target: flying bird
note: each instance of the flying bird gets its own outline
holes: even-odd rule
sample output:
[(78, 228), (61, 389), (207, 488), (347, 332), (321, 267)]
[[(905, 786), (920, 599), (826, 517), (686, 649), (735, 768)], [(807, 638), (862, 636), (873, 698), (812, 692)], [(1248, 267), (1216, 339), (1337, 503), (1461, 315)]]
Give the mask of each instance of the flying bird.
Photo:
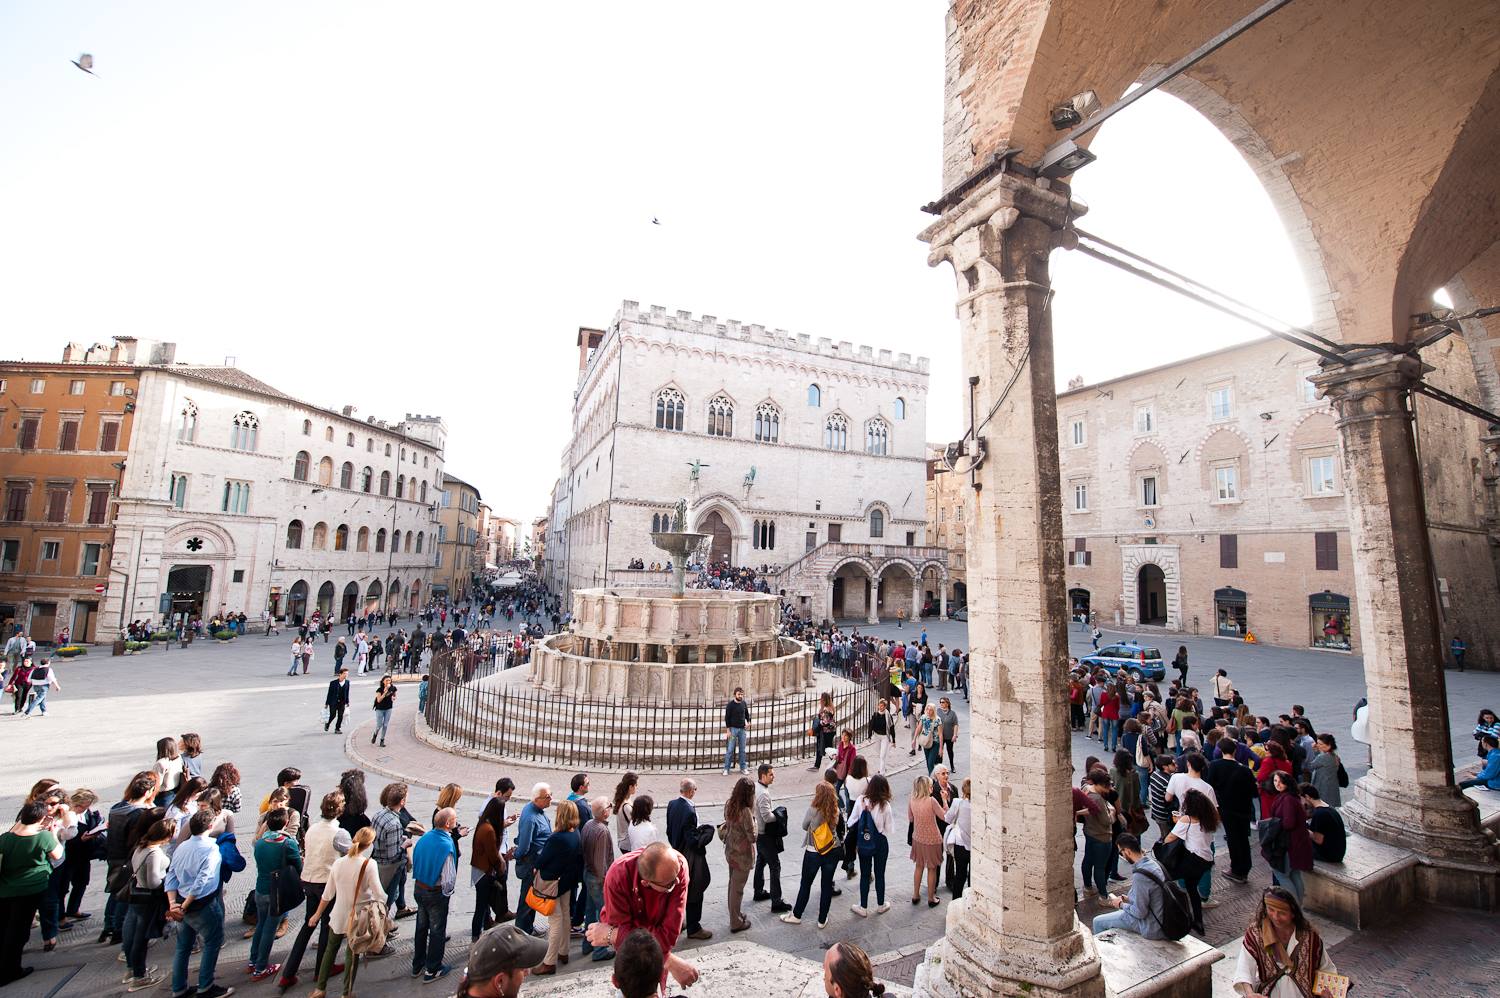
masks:
[(660, 225), (661, 223), (657, 217), (652, 217), (652, 225)]
[(92, 75), (98, 75), (93, 73), (93, 58), (91, 54), (84, 53), (76, 60), (72, 60), (72, 64), (81, 70)]

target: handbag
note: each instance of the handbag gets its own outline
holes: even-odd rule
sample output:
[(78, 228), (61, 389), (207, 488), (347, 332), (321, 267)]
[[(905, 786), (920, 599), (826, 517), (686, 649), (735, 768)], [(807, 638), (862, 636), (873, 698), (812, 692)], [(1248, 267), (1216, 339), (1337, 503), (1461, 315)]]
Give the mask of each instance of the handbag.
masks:
[(924, 749), (928, 749), (933, 745), (938, 727), (935, 726), (925, 731), (919, 738), (918, 742), (920, 747)]
[(394, 926), (384, 894), (377, 898), (361, 900), (362, 886), (370, 860), (366, 858), (363, 862), (357, 879), (354, 896), (356, 900), (352, 906), (346, 931), (346, 939), (351, 952), (360, 955), (378, 952), (385, 948), (387, 937)]
[(270, 896), (273, 915), (279, 916), (295, 910), (304, 902), (305, 896), (300, 879), (300, 871), (284, 861), (281, 867), (270, 874)]
[(1150, 826), (1143, 807), (1137, 806), (1129, 812), (1126, 821), (1126, 830), (1132, 834), (1139, 836), (1148, 830)]
[(813, 829), (811, 842), (816, 850), (821, 856), (830, 852), (838, 840), (834, 831), (825, 820)]
[(850, 767), (847, 759), (840, 759), (836, 764), (834, 768), (836, 777), (841, 782), (847, 779)]
[(539, 873), (533, 873), (533, 884), (528, 888), (525, 898), (526, 903), (542, 916), (550, 917), (556, 909), (560, 883), (556, 880), (543, 880)]
[(1179, 839), (1169, 841), (1158, 841), (1153, 847), (1153, 854), (1165, 873), (1174, 879), (1184, 879), (1178, 872), (1183, 863), (1187, 849), (1185, 843)]

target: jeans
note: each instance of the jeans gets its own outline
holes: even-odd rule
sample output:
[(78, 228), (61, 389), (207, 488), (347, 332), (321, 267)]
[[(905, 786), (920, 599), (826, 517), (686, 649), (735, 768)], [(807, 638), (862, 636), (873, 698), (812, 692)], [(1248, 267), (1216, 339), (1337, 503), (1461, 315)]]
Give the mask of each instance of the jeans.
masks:
[(532, 882), (533, 866), (531, 862), (518, 860), (515, 865), (516, 875), (520, 885), (518, 889), (518, 902), (516, 908), (517, 913), (515, 923), (517, 927), (528, 933), (533, 933), (535, 924), (536, 912), (526, 901), (526, 893)]
[(442, 965), (446, 939), (449, 898), (438, 889), (430, 890), (416, 885), (413, 892), (417, 907), (412, 968), (413, 973), (423, 969), (429, 974), (436, 974)]
[(51, 870), (46, 888), (43, 893), (39, 913), (39, 924), (43, 940), (56, 940), (60, 934), (59, 920), (62, 913), (62, 893), (65, 888), (67, 876), (66, 865)]
[[(957, 774), (954, 744), (954, 739), (944, 739), (941, 743), (942, 750), (947, 752), (948, 764), (950, 772)], [(941, 760), (941, 751), (938, 756)]]
[(475, 909), (471, 924), (471, 940), (477, 940), (485, 929), (487, 920), (493, 918), (498, 922), (507, 909), (506, 886), (503, 873), (497, 876), (483, 875), (475, 884)]
[(41, 714), (45, 715), (46, 711), (46, 700), (48, 692), (52, 687), (48, 686), (34, 687), (31, 692), (31, 698), (26, 707), (24, 713), (29, 716), (33, 708), (37, 708)]
[(923, 750), (926, 767), (928, 776), (930, 777), (934, 768), (941, 762), (941, 743), (935, 738), (932, 744)]
[[(304, 922), (297, 933), (291, 950), (282, 965), (281, 980), (289, 980), (298, 976), (302, 960), (314, 929), (318, 930), (318, 940), (314, 963), (315, 968), (320, 963), (327, 946), (330, 929), (328, 912), (316, 925), (312, 920), (325, 888), (324, 884), (302, 881), (302, 886), (306, 903)], [(271, 934), (274, 940), (274, 929)]]
[[(583, 879), (585, 894), (584, 915), (583, 920), (585, 926), (595, 923), (601, 918), (604, 901), (603, 879), (585, 871)], [(584, 936), (581, 953), (588, 956), (596, 949)], [(607, 951), (607, 947), (600, 947), (600, 951)]]
[(1118, 742), (1120, 724), (1119, 719), (1101, 718), (1101, 737), (1105, 751), (1112, 754), (1115, 750)]
[(735, 768), (735, 760), (738, 755), (738, 768), (742, 771), (748, 770), (748, 737), (747, 730), (743, 728), (730, 728), (727, 733), (724, 766), (726, 774)]
[(287, 674), (289, 676), (293, 676), (297, 674), (301, 661), (301, 656), (300, 654), (292, 656), (290, 669)]
[(1303, 884), (1302, 871), (1293, 869), (1286, 873), (1272, 868), (1272, 875), (1275, 883), (1287, 889), (1301, 902), (1303, 895)]
[(1083, 838), (1084, 847), (1081, 870), (1084, 887), (1093, 886), (1101, 896), (1107, 895), (1107, 879), (1111, 845), (1110, 840), (1097, 840), (1085, 834)]
[(122, 950), (132, 977), (140, 977), (146, 974), (146, 956), (150, 930), (161, 910), (161, 901), (154, 899), (148, 902), (125, 904), (126, 912), (124, 920)]
[(172, 994), (180, 994), (188, 989), (188, 966), (194, 943), (200, 936), (202, 940), (197, 989), (204, 992), (213, 985), (217, 959), (224, 937), (224, 910), (221, 896), (216, 893), (207, 903), (185, 912), (178, 927), (172, 977)]
[(272, 910), (273, 900), (271, 894), (264, 894), (257, 891), (254, 896), (257, 918), (249, 954), (249, 963), (257, 973), (264, 970), (268, 963), (271, 949), (275, 939), (275, 933), (280, 920)]
[(804, 849), (801, 880), (793, 912), (794, 916), (800, 918), (808, 905), (814, 878), (820, 876), (819, 907), (818, 923), (822, 924), (827, 921), (833, 898), (834, 875), (842, 856), (842, 850), (835, 848), (826, 856)]
[(407, 875), (404, 857), (391, 864), (378, 863), (382, 882), (386, 885), (388, 906), (393, 905), (400, 909), (406, 908), (405, 897), (405, 887)]
[(1093, 917), (1092, 925), (1092, 933), (1097, 936), (1105, 931), (1123, 926), (1128, 916), (1122, 911), (1113, 911)]
[(372, 739), (377, 736), (382, 744), (384, 743), (389, 725), (391, 710), (387, 709), (384, 710), (375, 710), (375, 729), (372, 735)]
[(780, 849), (769, 849), (767, 844), (776, 845), (775, 841), (757, 837), (755, 866), (753, 874), (753, 895), (763, 894), (763, 889), (768, 889), (773, 904), (782, 901)]
[(861, 850), (858, 855), (860, 874), (860, 907), (868, 908), (869, 889), (873, 878), (877, 905), (885, 903), (885, 874), (889, 851), (889, 845), (887, 837), (877, 832), (874, 835), (874, 852), (867, 854)]

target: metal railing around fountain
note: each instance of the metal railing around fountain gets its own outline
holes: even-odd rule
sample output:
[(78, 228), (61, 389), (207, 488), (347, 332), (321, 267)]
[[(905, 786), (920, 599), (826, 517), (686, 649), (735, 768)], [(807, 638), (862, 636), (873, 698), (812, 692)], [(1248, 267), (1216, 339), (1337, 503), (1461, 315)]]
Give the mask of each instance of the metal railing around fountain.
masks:
[[(691, 705), (645, 701), (623, 702), (588, 700), (529, 688), (499, 689), (476, 682), (490, 672), (485, 663), (437, 656), (431, 665), (425, 720), (430, 730), (459, 749), (555, 766), (650, 770), (709, 770), (722, 768), (725, 746), (722, 702)], [(811, 692), (752, 703), (748, 755), (752, 766), (765, 762), (781, 765), (797, 760), (808, 763), (816, 745), (808, 732), (819, 710), (819, 693)], [(879, 663), (859, 658), (838, 669), (848, 683), (832, 693), (837, 729), (850, 728), (861, 743), (868, 737), (869, 720), (879, 699), (888, 692), (888, 676)]]

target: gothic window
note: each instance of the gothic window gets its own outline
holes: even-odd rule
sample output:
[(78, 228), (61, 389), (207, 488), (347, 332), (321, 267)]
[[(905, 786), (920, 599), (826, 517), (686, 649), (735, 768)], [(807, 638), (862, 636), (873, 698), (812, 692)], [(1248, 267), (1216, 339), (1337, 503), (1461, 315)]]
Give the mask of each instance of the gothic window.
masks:
[(811, 407), (821, 407), (821, 388), (816, 384), (809, 384), (807, 391), (807, 404)]
[(303, 527), (302, 521), (294, 519), (287, 525), (285, 546), (289, 549), (300, 549), (302, 545)]
[(707, 424), (707, 434), (712, 435), (726, 437), (732, 436), (733, 406), (729, 399), (722, 395), (718, 395), (708, 403)]
[(769, 550), (775, 548), (775, 522), (770, 520), (754, 520), (752, 527), (752, 548), (759, 550)]
[(757, 407), (755, 418), (755, 432), (754, 437), (757, 442), (777, 443), (779, 439), (779, 411), (771, 402), (764, 402)]
[(387, 534), (385, 528), (381, 528), (376, 532), (375, 541), (375, 550), (377, 553), (384, 552), (386, 544), (386, 540)]
[(312, 548), (319, 550), (326, 549), (327, 545), (327, 527), (326, 523), (320, 521), (314, 525), (312, 539)]
[(660, 514), (653, 514), (651, 532), (654, 533), (662, 532), (661, 519)]
[(888, 445), (889, 431), (884, 419), (876, 418), (869, 421), (866, 425), (866, 440), (865, 449), (868, 454), (882, 456), (888, 454)]
[(298, 481), (308, 481), (310, 462), (310, 456), (308, 452), (304, 451), (299, 451), (296, 455), (294, 462), (294, 479)]
[(195, 441), (198, 418), (198, 406), (189, 398), (185, 402), (185, 406), (181, 413), (182, 420), (179, 431), (179, 441), (191, 443)]
[(348, 538), (349, 528), (346, 524), (341, 524), (336, 527), (335, 534), (334, 551), (346, 551), (348, 548)]
[(425, 480), (421, 482), (420, 489), (420, 501), (425, 503), (427, 499), (427, 483)]
[(684, 425), (684, 398), (675, 388), (665, 388), (656, 396), (655, 423), (656, 428), (681, 431)]
[(369, 539), (370, 533), (367, 527), (361, 526), (358, 530), (356, 536), (356, 551), (361, 552), (367, 552), (369, 547)]
[(397, 479), (396, 490), (395, 496), (399, 499), (405, 497), (406, 476), (400, 474)]
[(903, 397), (896, 397), (893, 404), (893, 410), (894, 418), (898, 420), (904, 420), (906, 417), (906, 403)]
[(325, 457), (320, 460), (318, 468), (318, 484), (325, 486), (331, 486), (333, 474), (333, 464), (330, 458)]
[(420, 554), (423, 550), (424, 538), (424, 532), (420, 531), (417, 534), (417, 538), (415, 548), (416, 553)]
[(367, 466), (362, 469), (360, 477), (361, 491), (368, 494), (372, 491), (373, 473), (372, 469)]
[(231, 449), (250, 451), (255, 451), (258, 435), (258, 418), (252, 413), (248, 411), (242, 411), (233, 418), (231, 434)]
[(400, 553), (401, 547), (401, 530), (396, 530), (392, 532), (391, 549), (392, 553)]
[(878, 508), (871, 510), (869, 517), (869, 534), (872, 539), (882, 538), (884, 529), (884, 512)]
[(382, 496), (388, 496), (390, 492), (391, 477), (389, 471), (383, 471), (380, 476), (379, 485), (379, 494)]
[(341, 467), (340, 476), (340, 488), (348, 490), (353, 488), (354, 466), (349, 462), (344, 462)]
[(844, 415), (835, 413), (828, 418), (825, 424), (824, 443), (825, 448), (834, 450), (843, 451), (847, 450), (848, 444), (848, 420)]

